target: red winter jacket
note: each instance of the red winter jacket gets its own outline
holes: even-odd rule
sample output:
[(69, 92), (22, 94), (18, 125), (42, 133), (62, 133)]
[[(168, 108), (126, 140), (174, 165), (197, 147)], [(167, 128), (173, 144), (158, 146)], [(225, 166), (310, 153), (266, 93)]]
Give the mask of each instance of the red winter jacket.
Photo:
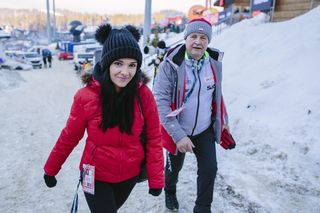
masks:
[(147, 139), (147, 152), (146, 156), (148, 180), (150, 188), (163, 188), (164, 184), (164, 167), (159, 116), (154, 98), (148, 87), (144, 83), (139, 89), (141, 99), (143, 108), (143, 115), (138, 100), (134, 102), (134, 120), (132, 128), (132, 135), (121, 133), (117, 126), (104, 132), (97, 126), (101, 123), (102, 116), (101, 107), (99, 103), (100, 85), (97, 81), (91, 79), (87, 85), (76, 93), (69, 117), (65, 127), (62, 131), (44, 167), (46, 175), (54, 176), (58, 173), (68, 156), (84, 135), (85, 129), (88, 136), (79, 167), (81, 171), (83, 164), (89, 164), (95, 166), (95, 179), (102, 181), (113, 183), (121, 182), (129, 179), (139, 174), (141, 163), (144, 157), (144, 152), (140, 141), (139, 136), (143, 128), (143, 122), (145, 122)]

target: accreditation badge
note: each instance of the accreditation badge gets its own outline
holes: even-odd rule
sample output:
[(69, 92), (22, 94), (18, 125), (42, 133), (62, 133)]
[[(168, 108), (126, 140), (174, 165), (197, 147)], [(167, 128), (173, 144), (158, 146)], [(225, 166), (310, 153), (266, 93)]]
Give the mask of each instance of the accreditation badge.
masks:
[(83, 164), (83, 177), (82, 183), (83, 191), (91, 194), (94, 195), (94, 191), (95, 175), (95, 167), (91, 165), (87, 164)]

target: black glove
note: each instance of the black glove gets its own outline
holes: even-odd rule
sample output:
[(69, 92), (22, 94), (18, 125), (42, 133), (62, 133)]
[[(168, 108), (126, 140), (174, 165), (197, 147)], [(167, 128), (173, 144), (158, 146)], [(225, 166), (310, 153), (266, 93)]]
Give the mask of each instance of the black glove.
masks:
[(47, 186), (47, 187), (51, 188), (55, 186), (57, 182), (56, 178), (54, 177), (56, 176), (51, 176), (44, 174), (44, 179)]
[(153, 195), (154, 196), (159, 196), (161, 194), (162, 190), (162, 188), (158, 189), (156, 189), (150, 188), (149, 190), (149, 194)]

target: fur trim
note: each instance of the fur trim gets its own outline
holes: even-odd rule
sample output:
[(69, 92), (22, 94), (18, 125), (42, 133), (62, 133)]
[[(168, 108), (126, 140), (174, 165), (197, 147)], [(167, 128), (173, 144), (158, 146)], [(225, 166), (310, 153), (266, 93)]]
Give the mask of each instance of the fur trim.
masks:
[(103, 45), (106, 40), (110, 34), (110, 33), (112, 29), (111, 25), (109, 24), (103, 24), (105, 25), (100, 25), (98, 29), (96, 31), (95, 38), (99, 43)]
[(127, 25), (125, 28), (133, 35), (137, 42), (139, 41), (141, 36), (138, 29), (132, 25)]
[(144, 84), (146, 84), (150, 82), (151, 81), (150, 77), (145, 74), (145, 72), (142, 72), (141, 77), (141, 82)]
[(92, 76), (91, 72), (82, 72), (82, 74), (80, 76), (81, 81), (83, 84), (87, 84), (91, 81), (92, 77)]

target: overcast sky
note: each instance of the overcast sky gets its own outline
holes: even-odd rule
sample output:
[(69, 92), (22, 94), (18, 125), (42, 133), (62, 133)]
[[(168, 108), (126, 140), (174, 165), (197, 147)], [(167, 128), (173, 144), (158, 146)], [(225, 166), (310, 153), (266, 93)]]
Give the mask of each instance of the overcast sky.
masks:
[[(144, 13), (145, 0), (55, 0), (56, 9), (66, 9), (74, 11), (85, 12), (94, 12), (103, 14), (126, 13)], [(152, 0), (152, 11), (155, 12), (166, 9), (174, 9), (182, 12), (187, 13), (190, 7), (196, 4), (205, 5), (206, 0)], [(46, 9), (46, 0), (0, 0), (0, 8), (27, 8)], [(49, 0), (51, 7), (52, 9), (52, 4), (53, 0)], [(214, 2), (214, 0), (211, 1)]]

